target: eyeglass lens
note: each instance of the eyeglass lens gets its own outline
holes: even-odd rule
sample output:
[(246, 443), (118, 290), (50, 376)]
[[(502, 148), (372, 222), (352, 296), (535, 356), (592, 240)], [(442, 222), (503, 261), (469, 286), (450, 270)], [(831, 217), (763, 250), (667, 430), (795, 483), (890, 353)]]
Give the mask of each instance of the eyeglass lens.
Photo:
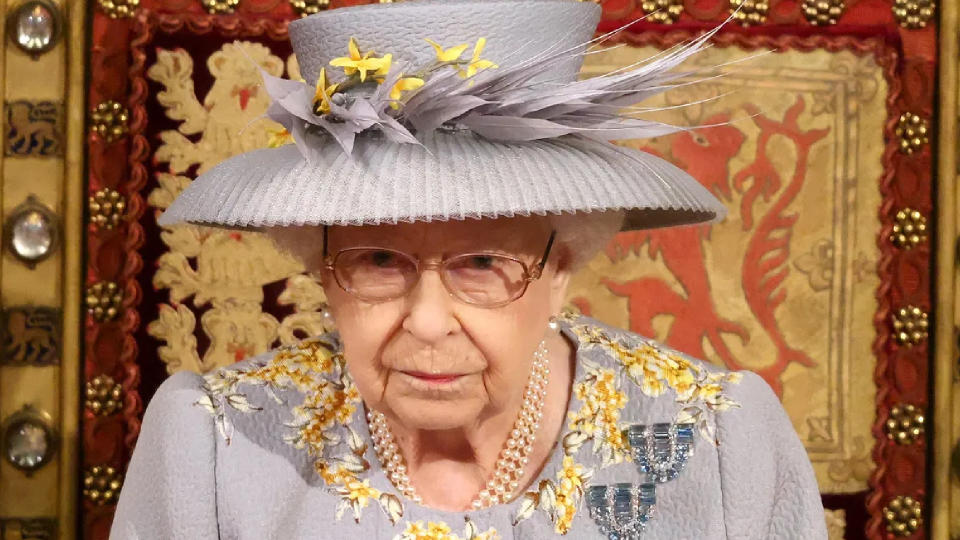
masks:
[[(459, 255), (446, 260), (440, 266), (441, 279), (450, 292), (464, 302), (484, 306), (493, 306), (513, 300), (525, 291), (527, 271), (523, 263), (506, 256), (485, 253)], [(420, 276), (416, 261), (404, 253), (381, 248), (354, 248), (340, 252), (334, 262), (334, 275), (344, 289), (366, 300), (383, 301), (403, 296), (414, 287)]]

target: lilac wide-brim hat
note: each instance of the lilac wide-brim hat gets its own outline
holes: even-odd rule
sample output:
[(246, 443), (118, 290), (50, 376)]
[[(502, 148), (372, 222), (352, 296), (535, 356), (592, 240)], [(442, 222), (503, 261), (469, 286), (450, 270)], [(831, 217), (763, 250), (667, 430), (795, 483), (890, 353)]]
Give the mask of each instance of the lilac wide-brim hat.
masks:
[(613, 145), (607, 141), (657, 136), (684, 129), (624, 114), (623, 109), (664, 90), (684, 74), (674, 71), (677, 65), (704, 45), (707, 35), (667, 51), (628, 69), (578, 82), (577, 75), (601, 14), (598, 4), (571, 0), (411, 0), (401, 3), (337, 9), (290, 22), (290, 36), (305, 82), (284, 80), (264, 74), (264, 87), (273, 100), (266, 116), (280, 123), (290, 144), (244, 153), (226, 160), (195, 179), (158, 219), (165, 226), (183, 222), (241, 228), (305, 225), (356, 225), (619, 210), (627, 211), (624, 229), (650, 228), (721, 220), (725, 208), (711, 193), (681, 169), (651, 154)]

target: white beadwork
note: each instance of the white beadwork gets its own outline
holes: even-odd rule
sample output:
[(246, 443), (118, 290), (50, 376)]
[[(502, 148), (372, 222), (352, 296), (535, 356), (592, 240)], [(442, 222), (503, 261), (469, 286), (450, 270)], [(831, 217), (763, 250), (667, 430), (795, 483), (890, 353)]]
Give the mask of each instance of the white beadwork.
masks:
[[(471, 505), (471, 509), (480, 509), (511, 500), (519, 487), (519, 482), (523, 477), (543, 415), (542, 411), (549, 375), (546, 341), (541, 341), (535, 354), (521, 409), (496, 463), (495, 469), (485, 488), (478, 493)], [(370, 410), (367, 414), (369, 429), (376, 454), (386, 472), (386, 476), (403, 496), (417, 503), (422, 501), (412, 485), (406, 472), (407, 468), (384, 415), (378, 411)]]

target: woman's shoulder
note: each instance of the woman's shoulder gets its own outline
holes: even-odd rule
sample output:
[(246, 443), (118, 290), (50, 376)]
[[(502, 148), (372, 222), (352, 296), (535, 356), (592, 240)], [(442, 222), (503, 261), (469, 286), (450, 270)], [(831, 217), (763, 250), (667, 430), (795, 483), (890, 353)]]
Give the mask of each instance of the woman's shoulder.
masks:
[(624, 416), (639, 416), (638, 421), (653, 422), (697, 423), (704, 434), (714, 437), (717, 423), (725, 416), (742, 420), (746, 417), (765, 417), (782, 410), (779, 400), (765, 381), (754, 373), (746, 370), (736, 371), (696, 358), (635, 332), (607, 324), (591, 317), (567, 312), (559, 320), (564, 333), (574, 340), (577, 348), (578, 380), (574, 389), (580, 396), (589, 396), (590, 392), (602, 394), (621, 392), (625, 403)]

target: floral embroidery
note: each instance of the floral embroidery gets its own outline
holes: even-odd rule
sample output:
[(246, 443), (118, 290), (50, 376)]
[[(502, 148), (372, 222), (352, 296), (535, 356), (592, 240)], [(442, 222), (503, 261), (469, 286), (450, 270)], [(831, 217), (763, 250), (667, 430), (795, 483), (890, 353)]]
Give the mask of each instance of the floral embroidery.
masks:
[(715, 428), (710, 422), (706, 412), (721, 412), (740, 405), (725, 394), (724, 383), (737, 384), (743, 377), (738, 373), (711, 372), (676, 352), (665, 350), (652, 341), (640, 338), (633, 343), (634, 339), (622, 334), (614, 336), (599, 326), (580, 324), (570, 327), (578, 337), (582, 348), (602, 347), (618, 359), (627, 375), (649, 397), (660, 397), (669, 388), (676, 394), (676, 402), (684, 406), (675, 419), (676, 423), (695, 423), (706, 440), (716, 444)]
[[(584, 492), (584, 484), (592, 474), (574, 461), (573, 457), (586, 442), (592, 440), (592, 452), (600, 458), (601, 467), (632, 460), (630, 446), (623, 432), (625, 426), (620, 424), (620, 414), (628, 402), (627, 394), (621, 390), (618, 372), (581, 358), (586, 376), (574, 383), (573, 394), (583, 404), (578, 411), (569, 413), (568, 433), (563, 437), (564, 458), (557, 482), (542, 480), (536, 491), (525, 492), (514, 520), (514, 525), (531, 516), (534, 510), (539, 508), (547, 513), (559, 535), (568, 532)], [(618, 360), (621, 370), (649, 397), (660, 397), (668, 388), (676, 392), (676, 401), (683, 406), (675, 421), (679, 423), (696, 423), (706, 440), (715, 443), (715, 429), (708, 421), (706, 411), (717, 412), (740, 406), (725, 394), (723, 383), (738, 383), (741, 377), (738, 373), (712, 373), (677, 353), (662, 349), (651, 341), (640, 339), (635, 343), (624, 334), (613, 336), (601, 327), (583, 323), (579, 315), (566, 309), (559, 317), (578, 338), (580, 348), (603, 347), (608, 354)]]
[(491, 528), (481, 534), (475, 525), (469, 518), (465, 518), (466, 523), (463, 537), (451, 533), (451, 529), (445, 522), (428, 522), (425, 527), (422, 521), (408, 522), (406, 528), (403, 532), (396, 536), (394, 540), (499, 540), (501, 537), (495, 529)]
[(520, 507), (513, 521), (514, 525), (531, 516), (534, 510), (538, 508), (546, 512), (554, 524), (555, 533), (563, 535), (569, 532), (574, 517), (584, 494), (584, 489), (586, 484), (592, 476), (592, 471), (584, 469), (582, 465), (577, 464), (571, 456), (565, 454), (561, 467), (557, 472), (557, 482), (547, 479), (540, 481), (537, 491), (528, 491), (521, 499)]
[(569, 413), (569, 434), (564, 437), (564, 448), (567, 455), (574, 455), (581, 444), (589, 439), (593, 439), (593, 452), (601, 457), (601, 462), (603, 467), (630, 459), (630, 448), (622, 432), (622, 427), (619, 422), (620, 414), (628, 402), (626, 392), (620, 391), (618, 378), (615, 372), (584, 359), (583, 364), (586, 375), (583, 380), (573, 385), (574, 396), (583, 403), (579, 411)]
[[(361, 480), (356, 476), (369, 470), (371, 466), (365, 457), (367, 446), (362, 437), (349, 425), (362, 400), (346, 369), (343, 358), (334, 344), (322, 338), (315, 338), (280, 350), (266, 362), (239, 369), (221, 369), (206, 375), (203, 387), (206, 395), (196, 403), (214, 414), (215, 420), (228, 445), (232, 436), (233, 428), (225, 413), (226, 406), (246, 414), (263, 409), (250, 403), (246, 395), (237, 390), (241, 383), (263, 388), (277, 403), (284, 403), (278, 393), (284, 390), (295, 390), (303, 394), (303, 402), (293, 408), (293, 420), (284, 426), (293, 430), (283, 440), (296, 448), (306, 450), (315, 460), (314, 465), (318, 474), (340, 499), (335, 515), (339, 520), (347, 509), (351, 509), (355, 520), (359, 521), (363, 509), (374, 499), (393, 524), (402, 517), (403, 509), (399, 498), (370, 486), (368, 480)], [(345, 428), (347, 449), (343, 448), (342, 436), (337, 428)]]
[[(631, 460), (630, 447), (624, 435), (620, 417), (628, 402), (627, 392), (620, 387), (622, 373), (646, 395), (657, 398), (671, 389), (682, 408), (675, 422), (696, 422), (707, 439), (713, 443), (715, 435), (707, 423), (708, 413), (740, 406), (725, 394), (725, 383), (738, 383), (740, 374), (711, 372), (679, 354), (661, 348), (654, 343), (584, 322), (579, 316), (568, 313), (561, 317), (579, 340), (581, 349), (600, 347), (617, 362), (609, 367), (581, 358), (585, 375), (574, 383), (573, 392), (582, 405), (568, 416), (567, 433), (562, 437), (564, 457), (554, 479), (545, 479), (519, 499), (513, 525), (531, 516), (535, 510), (545, 511), (558, 535), (568, 533), (593, 473), (574, 459), (579, 450), (592, 439), (592, 452), (599, 457), (600, 468)], [(404, 516), (400, 498), (370, 485), (370, 479), (360, 477), (371, 470), (366, 455), (369, 445), (351, 425), (361, 404), (361, 397), (346, 369), (338, 344), (322, 336), (280, 349), (272, 358), (237, 369), (221, 369), (206, 375), (202, 388), (206, 395), (197, 402), (214, 416), (218, 429), (229, 445), (234, 429), (225, 411), (229, 408), (245, 414), (263, 410), (239, 389), (242, 384), (260, 388), (277, 403), (284, 404), (284, 392), (296, 391), (303, 397), (292, 409), (292, 419), (283, 425), (290, 430), (283, 440), (314, 458), (315, 470), (339, 501), (335, 512), (338, 520), (349, 509), (357, 522), (374, 500), (394, 525)], [(395, 540), (492, 540), (501, 538), (494, 528), (481, 533), (468, 518), (463, 536), (454, 534), (444, 522), (409, 522)]]

